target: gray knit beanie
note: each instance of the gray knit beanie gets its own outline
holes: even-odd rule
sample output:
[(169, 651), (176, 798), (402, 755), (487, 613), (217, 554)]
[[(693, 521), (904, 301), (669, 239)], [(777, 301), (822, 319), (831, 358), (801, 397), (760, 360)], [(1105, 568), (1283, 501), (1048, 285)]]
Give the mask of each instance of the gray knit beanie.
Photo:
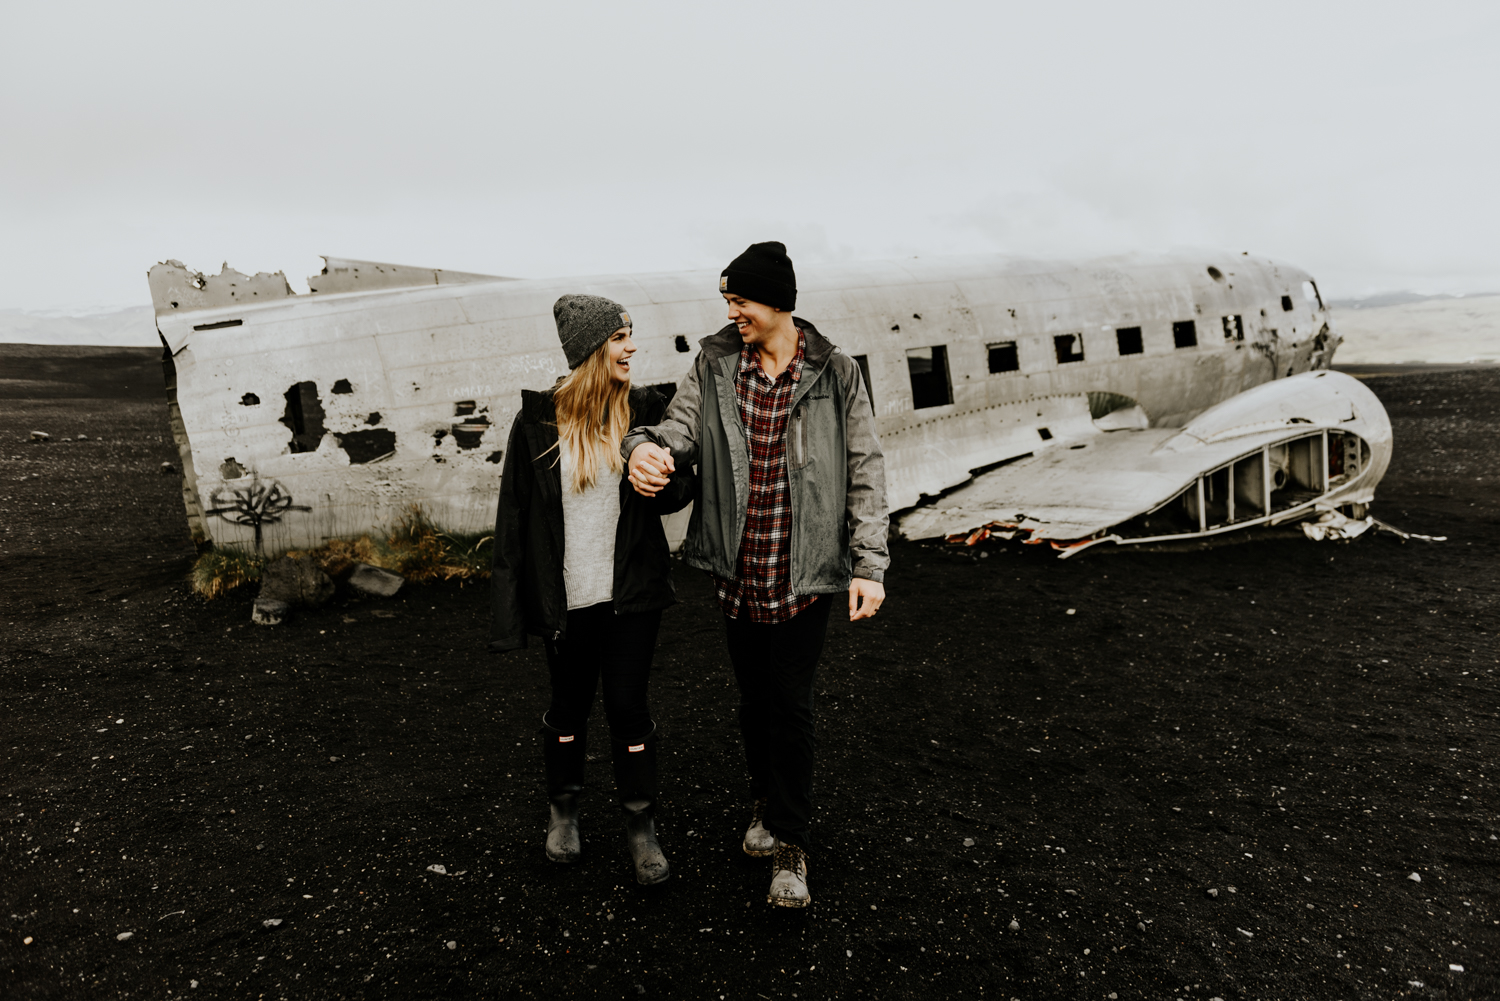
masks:
[(627, 311), (618, 303), (604, 297), (582, 294), (569, 294), (557, 299), (553, 311), (558, 333), (570, 370), (575, 369), (608, 340), (613, 332), (622, 327), (632, 327), (632, 321)]

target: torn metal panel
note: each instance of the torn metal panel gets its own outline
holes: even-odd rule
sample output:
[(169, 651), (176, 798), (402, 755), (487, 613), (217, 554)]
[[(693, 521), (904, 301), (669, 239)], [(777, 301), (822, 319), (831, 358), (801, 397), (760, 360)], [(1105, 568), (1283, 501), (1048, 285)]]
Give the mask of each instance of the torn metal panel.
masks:
[(319, 275), (308, 278), (310, 292), (328, 294), (367, 291), (379, 289), (516, 280), (511, 278), (375, 262), (362, 261), (324, 256), (324, 267)]
[[(544, 389), (567, 371), (550, 310), (563, 292), (590, 292), (619, 300), (635, 320), (635, 378), (643, 384), (675, 386), (685, 377), (700, 340), (726, 323), (715, 272), (517, 280), (327, 258), (326, 274), (308, 279), (314, 294), (293, 295), (280, 276), (202, 276), (173, 261), (151, 269), (158, 326), (176, 373), (184, 470), (196, 470), (184, 489), (195, 530), (216, 544), (254, 548), (256, 527), (226, 518), (212, 498), (257, 482), (286, 509), (258, 526), (265, 549), (309, 546), (393, 524), (415, 503), (445, 529), (478, 531), (491, 523), (507, 433), (523, 388)], [(993, 256), (808, 266), (799, 269), (800, 310), (865, 372), (886, 456), (891, 506), (906, 509), (969, 482), (975, 473), (1028, 455), (1059, 454), (1067, 443), (1131, 434), (1173, 434), (1207, 409), (1258, 385), (1326, 365), (1337, 343), (1326, 310), (1297, 293), (1305, 273), (1244, 255), (1210, 254), (1044, 263)], [(686, 514), (668, 527), (680, 539)]]
[(209, 275), (189, 269), (179, 261), (170, 260), (153, 266), (148, 273), (148, 281), (157, 313), (161, 316), (164, 306), (167, 310), (185, 312), (227, 306), (240, 306), (272, 301), (294, 295), (283, 272), (261, 273), (251, 276), (240, 273), (224, 263), (219, 275)]

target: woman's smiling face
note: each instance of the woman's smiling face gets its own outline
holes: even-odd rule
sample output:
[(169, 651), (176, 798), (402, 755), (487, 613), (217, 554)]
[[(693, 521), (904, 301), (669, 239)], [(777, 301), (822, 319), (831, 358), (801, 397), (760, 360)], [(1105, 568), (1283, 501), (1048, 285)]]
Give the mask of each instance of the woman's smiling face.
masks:
[(621, 327), (612, 334), (608, 342), (611, 375), (614, 381), (627, 384), (630, 382), (630, 360), (636, 349), (631, 336), (632, 331), (630, 327)]

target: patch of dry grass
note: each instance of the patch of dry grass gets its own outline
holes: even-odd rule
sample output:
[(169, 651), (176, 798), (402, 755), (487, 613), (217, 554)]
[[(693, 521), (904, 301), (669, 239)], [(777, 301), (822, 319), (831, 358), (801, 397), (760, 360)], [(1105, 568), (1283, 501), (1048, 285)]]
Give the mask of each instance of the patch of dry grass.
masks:
[(209, 599), (217, 598), (245, 584), (252, 583), (259, 580), (265, 560), (232, 550), (220, 550), (214, 549), (204, 553), (197, 558), (190, 572), (189, 579), (194, 591)]
[[(284, 555), (305, 555), (313, 558), (330, 577), (338, 578), (347, 573), (357, 562), (397, 572), (411, 581), (460, 580), (489, 577), (492, 557), (492, 538), (489, 534), (444, 532), (432, 524), (418, 506), (413, 506), (403, 520), (386, 535), (363, 535), (356, 539), (333, 539), (312, 550), (291, 551)], [(254, 557), (231, 550), (212, 550), (199, 557), (189, 576), (194, 590), (208, 599), (218, 597), (238, 587), (259, 580), (262, 568), (271, 558)]]

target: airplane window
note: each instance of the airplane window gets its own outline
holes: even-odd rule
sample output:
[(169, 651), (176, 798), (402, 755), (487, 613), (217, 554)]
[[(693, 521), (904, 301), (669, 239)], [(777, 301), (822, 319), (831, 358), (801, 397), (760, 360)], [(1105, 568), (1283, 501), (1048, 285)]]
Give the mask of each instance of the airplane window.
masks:
[(920, 409), (948, 405), (953, 401), (945, 345), (908, 349), (907, 354), (914, 409)]
[(1321, 309), (1325, 308), (1315, 283), (1309, 280), (1302, 283), (1304, 298), (1311, 304), (1316, 304), (1317, 308)]
[(1283, 311), (1291, 311), (1294, 309), (1294, 305), (1291, 296), (1287, 295), (1283, 295), (1281, 298), (1281, 304)]
[(1178, 321), (1173, 323), (1173, 333), (1174, 343), (1177, 348), (1194, 347), (1197, 343), (1197, 339), (1195, 321), (1190, 320), (1186, 321)]
[(1084, 360), (1084, 352), (1081, 332), (1080, 334), (1054, 335), (1055, 350), (1058, 362), (1063, 363), (1080, 362)]
[(676, 351), (680, 353), (688, 353), (690, 349), (687, 339), (685, 335), (676, 335), (674, 342)]
[(1240, 315), (1227, 315), (1222, 317), (1222, 322), (1225, 339), (1242, 341), (1244, 336), (1242, 319)]
[(1142, 354), (1143, 350), (1142, 328), (1138, 327), (1128, 327), (1116, 329), (1118, 351), (1119, 355)]
[(866, 391), (868, 397), (871, 403), (872, 411), (874, 407), (873, 391), (867, 354), (853, 357), (859, 367)]
[(1018, 350), (1015, 341), (988, 344), (988, 361), (990, 373), (999, 373), (1019, 370)]

